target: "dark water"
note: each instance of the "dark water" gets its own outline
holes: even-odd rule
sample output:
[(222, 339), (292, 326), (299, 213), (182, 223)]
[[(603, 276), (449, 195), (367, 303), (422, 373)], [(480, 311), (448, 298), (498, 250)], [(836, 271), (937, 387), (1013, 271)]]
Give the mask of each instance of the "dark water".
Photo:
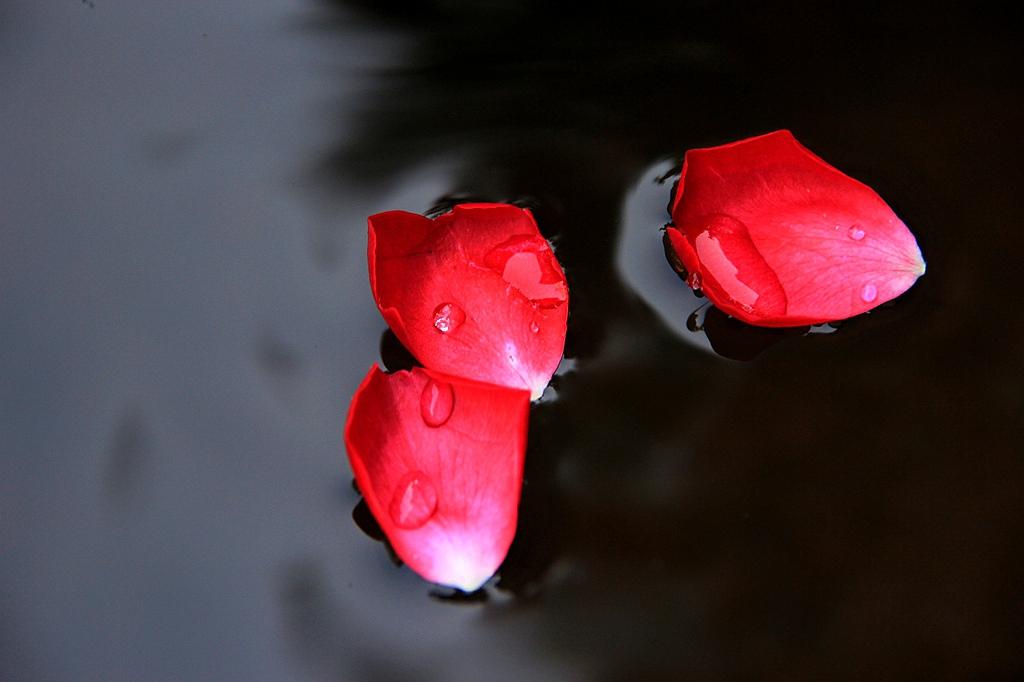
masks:
[[(1020, 293), (1022, 56), (1018, 29), (1000, 12), (946, 6), (838, 9), (829, 4), (630, 3), (615, 11), (564, 3), (385, 3), (296, 0), (148, 3), (13, 0), (0, 13), (0, 680), (200, 680), (1020, 679), (1024, 674), (1024, 478)], [(569, 277), (572, 300), (566, 369), (556, 380), (557, 397), (533, 408), (520, 534), (487, 601), (447, 602), (359, 530), (340, 432), (350, 396), (378, 353), (384, 326), (369, 295), (365, 269), (365, 216), (384, 209), (426, 210), (446, 196), (525, 201), (534, 208)], [(664, 263), (659, 238), (670, 186), (654, 183), (685, 151), (783, 127), (835, 165), (876, 188), (917, 235), (930, 269), (907, 296), (830, 334), (761, 338), (711, 315), (706, 334), (685, 331), (685, 318), (698, 305)]]

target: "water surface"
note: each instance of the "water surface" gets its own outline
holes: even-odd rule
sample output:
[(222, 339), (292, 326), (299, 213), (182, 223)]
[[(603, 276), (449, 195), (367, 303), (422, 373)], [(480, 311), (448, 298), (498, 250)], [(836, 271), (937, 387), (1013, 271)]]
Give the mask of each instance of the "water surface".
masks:
[[(0, 515), (0, 678), (7, 680), (598, 679), (928, 677), (1007, 679), (1024, 674), (1017, 633), (1024, 630), (1022, 407), (1019, 301), (1021, 54), (1006, 18), (967, 9), (902, 7), (881, 12), (798, 3), (779, 10), (713, 3), (653, 3), (600, 12), (565, 3), (378, 3), (302, 1), (136, 3), (14, 0), (0, 11)], [(569, 277), (571, 309), (566, 365), (552, 398), (533, 407), (520, 533), (488, 600), (454, 604), (390, 559), (351, 519), (357, 501), (340, 439), (351, 393), (379, 355), (384, 327), (365, 282), (365, 216), (385, 209), (427, 210), (446, 199), (516, 200), (532, 207)], [(833, 164), (876, 188), (917, 235), (930, 269), (906, 296), (829, 334), (762, 335), (712, 317), (707, 334), (687, 332), (684, 318), (700, 304), (664, 263), (659, 241), (671, 184), (654, 183), (686, 151), (784, 127)]]

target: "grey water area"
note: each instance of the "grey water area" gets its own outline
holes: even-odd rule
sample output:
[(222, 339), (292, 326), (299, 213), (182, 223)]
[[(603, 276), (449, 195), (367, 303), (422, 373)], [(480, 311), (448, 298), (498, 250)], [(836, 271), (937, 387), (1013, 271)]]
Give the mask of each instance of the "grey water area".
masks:
[[(799, 2), (778, 11), (732, 3), (657, 3), (581, 13), (571, 3), (368, 3), (340, 0), (126, 2), (111, 0), (8, 0), (0, 9), (0, 680), (494, 680), (1019, 678), (1024, 672), (1024, 465), (1023, 330), (1019, 316), (1021, 56), (1017, 36), (997, 10), (896, 7), (879, 13)], [(421, 212), (459, 198), (531, 205), (568, 276), (571, 308), (565, 360), (549, 394), (532, 408), (519, 532), (500, 575), (472, 600), (438, 590), (400, 566), (352, 520), (358, 500), (341, 431), (352, 393), (388, 344), (366, 280), (366, 215), (393, 208)], [(900, 300), (823, 333), (766, 333), (709, 315), (706, 331), (688, 331), (684, 319), (702, 304), (667, 266), (660, 244), (672, 182), (658, 183), (686, 151), (784, 127), (839, 168), (877, 189), (918, 237), (929, 272)]]

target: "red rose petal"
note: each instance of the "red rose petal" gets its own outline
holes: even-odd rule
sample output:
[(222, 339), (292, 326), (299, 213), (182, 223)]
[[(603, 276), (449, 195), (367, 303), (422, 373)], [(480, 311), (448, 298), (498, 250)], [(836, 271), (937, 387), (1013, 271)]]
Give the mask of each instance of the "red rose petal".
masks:
[(374, 366), (352, 399), (345, 432), (349, 460), (361, 493), (398, 556), (418, 574), (431, 581), (469, 591), (477, 590), (500, 566), (515, 534), (526, 444), (529, 396), (525, 390), (504, 388), (421, 369), (386, 374)]
[(444, 372), (504, 386), (529, 389), (533, 398), (539, 397), (560, 362), (565, 342), (568, 292), (565, 276), (528, 210), (501, 204), (464, 204), (432, 220), (411, 212), (391, 211), (369, 217), (369, 265), (371, 289), (383, 316), (398, 338), (426, 366)]
[(788, 131), (780, 131), (718, 147), (687, 151), (672, 212), (674, 227), (667, 228), (668, 239), (689, 272), (691, 286), (702, 289), (718, 308), (748, 323), (770, 327), (795, 326), (844, 319), (866, 311), (905, 292), (925, 270), (925, 265), (913, 235), (872, 189), (838, 171), (802, 146)]

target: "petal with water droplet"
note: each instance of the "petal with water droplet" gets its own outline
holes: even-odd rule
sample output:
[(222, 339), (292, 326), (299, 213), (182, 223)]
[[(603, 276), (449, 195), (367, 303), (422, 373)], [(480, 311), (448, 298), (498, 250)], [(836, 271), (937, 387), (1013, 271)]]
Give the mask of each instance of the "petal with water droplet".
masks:
[[(505, 386), (528, 388), (534, 398), (539, 397), (560, 362), (565, 341), (568, 293), (566, 279), (552, 251), (528, 210), (504, 204), (463, 204), (434, 219), (402, 211), (385, 212), (370, 217), (368, 256), (371, 288), (379, 308), (395, 334), (423, 365), (440, 371)], [(509, 362), (508, 346), (516, 348), (515, 362)]]
[(924, 262), (914, 236), (872, 189), (840, 172), (803, 147), (787, 130), (712, 148), (687, 151), (672, 210), (673, 224), (667, 231), (668, 241), (688, 271), (697, 275), (704, 293), (723, 311), (749, 324), (774, 327), (797, 326), (849, 318), (903, 294), (925, 270)]
[(420, 368), (387, 374), (373, 367), (352, 399), (345, 430), (347, 453), (360, 492), (399, 557), (413, 570), (430, 581), (468, 591), (478, 589), (501, 565), (515, 533), (526, 443), (529, 397), (528, 392), (463, 379)]

